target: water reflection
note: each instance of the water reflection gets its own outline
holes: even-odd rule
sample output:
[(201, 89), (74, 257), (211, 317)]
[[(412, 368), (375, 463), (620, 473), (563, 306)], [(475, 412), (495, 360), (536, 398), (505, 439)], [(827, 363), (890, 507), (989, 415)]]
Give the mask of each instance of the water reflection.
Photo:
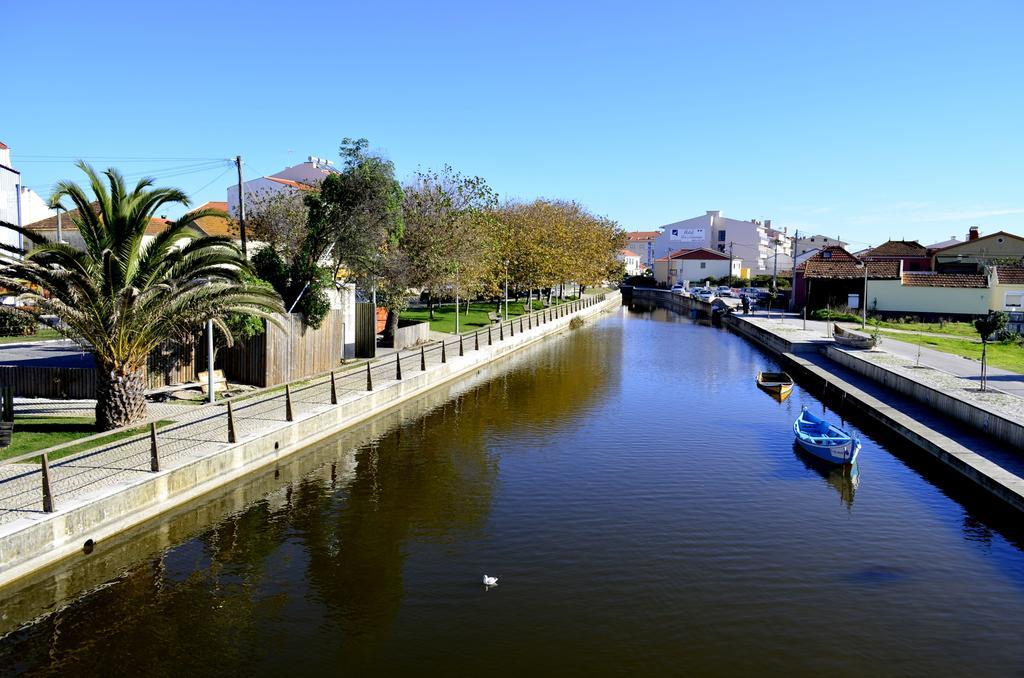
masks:
[[(357, 431), (320, 444), (296, 458), (239, 489), (182, 511), (180, 515), (131, 538), (134, 545), (180, 544), (139, 559), (139, 551), (126, 544), (100, 544), (98, 553), (64, 572), (44, 577), (1, 600), (5, 631), (42, 612), (40, 619), (5, 636), (0, 644), (0, 667), (7, 673), (54, 671), (64, 674), (102, 674), (124, 662), (136, 673), (166, 673), (166, 658), (174, 655), (177, 672), (208, 673), (212, 656), (220, 666), (292, 674), (303, 669), (289, 654), (275, 655), (278, 636), (330, 635), (339, 641), (309, 653), (307, 670), (331, 670), (332, 661), (357, 667), (389, 640), (405, 594), (403, 574), (411, 543), (444, 545), (478, 539), (487, 520), (497, 484), (497, 463), (487, 444), (490, 437), (526, 431), (555, 431), (620, 376), (607, 357), (618, 343), (554, 341), (479, 372), (471, 385), (443, 399), (427, 396), (428, 410), (373, 421)], [(178, 520), (196, 536), (183, 542)], [(71, 586), (96, 587), (82, 596)], [(215, 505), (234, 512), (209, 514)], [(529, 388), (538, 380), (548, 385), (543, 390)], [(200, 531), (203, 519), (216, 522)]]
[(860, 473), (858, 461), (851, 465), (839, 465), (829, 463), (805, 451), (794, 442), (792, 447), (794, 455), (805, 467), (818, 475), (832, 488), (839, 494), (841, 503), (851, 511), (855, 494), (860, 482)]

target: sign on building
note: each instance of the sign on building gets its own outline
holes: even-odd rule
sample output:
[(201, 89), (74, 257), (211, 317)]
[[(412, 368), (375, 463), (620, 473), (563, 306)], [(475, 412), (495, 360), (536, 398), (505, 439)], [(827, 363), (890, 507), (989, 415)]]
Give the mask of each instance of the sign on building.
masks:
[(671, 228), (669, 231), (670, 240), (691, 245), (702, 245), (706, 243), (705, 234), (706, 230), (703, 228)]

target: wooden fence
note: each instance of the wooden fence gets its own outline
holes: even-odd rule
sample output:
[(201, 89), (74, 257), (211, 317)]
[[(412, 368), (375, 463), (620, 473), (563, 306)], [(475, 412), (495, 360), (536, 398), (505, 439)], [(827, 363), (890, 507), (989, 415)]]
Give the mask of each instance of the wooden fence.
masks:
[[(0, 366), (0, 384), (12, 386), (15, 397), (35, 397), (61, 399), (92, 399), (96, 397), (97, 381), (96, 369), (92, 367), (72, 368), (43, 366), (35, 367), (16, 365)], [(195, 351), (191, 343), (173, 345), (169, 342), (151, 353), (144, 368), (144, 375), (148, 390), (195, 381)]]
[[(262, 387), (271, 386), (326, 371), (338, 365), (344, 354), (344, 331), (343, 312), (332, 309), (325, 318), (320, 328), (313, 329), (306, 326), (301, 315), (293, 314), (282, 319), (283, 328), (267, 322), (265, 333), (229, 348), (222, 348), (217, 352), (216, 367), (223, 370), (228, 380)], [(205, 348), (201, 346), (197, 352), (199, 365), (205, 365)]]

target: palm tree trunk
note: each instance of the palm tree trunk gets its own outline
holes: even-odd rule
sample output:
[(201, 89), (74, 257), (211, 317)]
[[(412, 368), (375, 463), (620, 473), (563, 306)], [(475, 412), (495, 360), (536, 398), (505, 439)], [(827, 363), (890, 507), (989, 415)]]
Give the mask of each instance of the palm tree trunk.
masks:
[(108, 368), (97, 367), (97, 378), (96, 426), (101, 432), (122, 427), (145, 417), (146, 411), (145, 389), (146, 384), (141, 370), (121, 375)]

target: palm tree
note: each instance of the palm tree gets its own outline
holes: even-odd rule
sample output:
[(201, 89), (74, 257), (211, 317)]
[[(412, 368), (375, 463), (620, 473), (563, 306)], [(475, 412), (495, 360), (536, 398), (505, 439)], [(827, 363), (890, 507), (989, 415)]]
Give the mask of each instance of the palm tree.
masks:
[(283, 311), (280, 298), (273, 290), (245, 284), (243, 277), (251, 269), (237, 246), (229, 238), (205, 236), (193, 223), (202, 216), (227, 216), (211, 209), (188, 212), (144, 245), (143, 237), (153, 215), (166, 205), (190, 205), (187, 195), (174, 188), (151, 188), (155, 180), (143, 177), (129, 193), (121, 173), (111, 168), (100, 174), (83, 161), (77, 165), (87, 175), (94, 198), (92, 202), (80, 186), (71, 182), (59, 182), (50, 201), (54, 206), (67, 197), (79, 210), (73, 221), (84, 241), (84, 250), (53, 241), (18, 226), (0, 221), (0, 225), (20, 233), (32, 245), (23, 250), (5, 245), (0, 253), (0, 284), (16, 294), (26, 304), (19, 309), (36, 317), (53, 314), (61, 321), (59, 330), (94, 356), (98, 373), (96, 423), (99, 431), (121, 427), (146, 416), (143, 369), (148, 355), (164, 340), (188, 338), (209, 318), (230, 339), (231, 334), (222, 317), (231, 312), (246, 313), (273, 319), (272, 313)]

